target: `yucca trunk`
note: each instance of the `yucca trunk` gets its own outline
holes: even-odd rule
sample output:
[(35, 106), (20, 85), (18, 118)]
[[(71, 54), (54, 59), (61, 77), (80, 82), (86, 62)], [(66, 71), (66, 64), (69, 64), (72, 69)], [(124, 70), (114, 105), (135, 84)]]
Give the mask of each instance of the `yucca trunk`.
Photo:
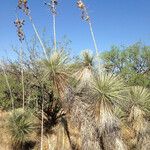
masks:
[(77, 89), (81, 90), (88, 86), (89, 88), (90, 82), (91, 81), (93, 74), (92, 76), (92, 71), (89, 67), (85, 67), (82, 71), (78, 70), (80, 71), (76, 72), (74, 76), (76, 76), (77, 80), (78, 82), (79, 80), (79, 83), (77, 87)]
[(71, 102), (69, 107), (70, 111), (69, 112), (69, 116), (68, 118), (74, 127), (75, 127), (79, 130), (81, 141), (81, 150), (101, 150), (99, 143), (99, 142), (97, 134), (93, 117), (93, 113), (89, 110), (90, 106), (85, 100), (83, 97), (74, 96), (74, 97), (72, 96)]
[(102, 99), (96, 103), (95, 114), (96, 112), (96, 121), (98, 128), (99, 126), (100, 133), (103, 133), (104, 131), (108, 132), (112, 131), (116, 128), (118, 128), (119, 124), (118, 120), (114, 114), (113, 109), (113, 107), (110, 101), (109, 101), (103, 97), (102, 98)]
[[(87, 113), (89, 114), (87, 117), (86, 114), (83, 120), (82, 119), (81, 128), (81, 132), (80, 130), (81, 134), (82, 143), (81, 147), (82, 145), (82, 150), (102, 150), (100, 143), (99, 145), (99, 140), (98, 133), (95, 126), (93, 117), (92, 116), (88, 116), (91, 114)], [(88, 112), (83, 112), (86, 113)]]
[(96, 120), (96, 124), (99, 135), (100, 143), (100, 147), (101, 145), (102, 150), (126, 150), (126, 147), (124, 143), (121, 138), (120, 133), (119, 121), (114, 114), (113, 106), (110, 101), (108, 101), (104, 98), (102, 98), (101, 101), (97, 102), (96, 107), (96, 117), (95, 115)]
[(145, 117), (144, 119), (145, 113), (137, 106), (132, 106), (131, 111), (129, 117), (129, 122), (131, 122), (132, 126), (133, 131), (134, 129), (135, 134), (134, 141), (134, 145), (136, 146), (137, 150), (148, 150), (150, 147), (150, 136), (148, 132), (148, 123), (145, 119)]

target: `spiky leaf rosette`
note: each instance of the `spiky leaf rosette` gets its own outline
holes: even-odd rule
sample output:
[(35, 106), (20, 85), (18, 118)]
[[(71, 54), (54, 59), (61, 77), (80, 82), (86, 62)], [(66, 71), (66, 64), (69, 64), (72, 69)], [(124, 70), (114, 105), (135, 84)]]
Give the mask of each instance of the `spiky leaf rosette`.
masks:
[(33, 115), (30, 114), (32, 113), (22, 111), (18, 110), (20, 111), (16, 111), (12, 113), (8, 121), (8, 129), (10, 133), (13, 143), (13, 146), (16, 147), (22, 146), (26, 141), (28, 141), (31, 136), (32, 133), (35, 128), (34, 124), (34, 120)]
[(50, 80), (52, 83), (52, 87), (54, 92), (60, 94), (58, 95), (63, 97), (67, 86), (68, 86), (68, 80), (70, 75), (69, 73), (68, 56), (64, 51), (56, 52), (55, 50), (51, 55), (49, 59), (50, 60), (45, 60), (41, 63), (43, 63), (44, 80)]
[(140, 86), (132, 86), (134, 87), (130, 87), (129, 99), (130, 105), (135, 106), (137, 106), (141, 108), (142, 109), (144, 110), (142, 111), (150, 111), (149, 109), (150, 103), (150, 90), (144, 87)]
[(129, 101), (132, 107), (131, 108), (130, 114), (128, 120), (132, 124), (132, 128), (133, 128), (136, 134), (136, 138), (135, 136), (137, 142), (139, 141), (143, 141), (138, 147), (143, 144), (143, 142), (147, 141), (148, 142), (150, 137), (149, 134), (149, 130), (148, 123), (145, 118), (146, 114), (146, 112), (149, 112), (148, 108), (150, 101), (150, 94), (149, 90), (143, 87), (137, 86), (135, 86), (130, 88), (130, 92), (129, 97), (130, 101)]
[(78, 83), (78, 89), (81, 89), (87, 85), (89, 85), (90, 82), (89, 82), (91, 79), (93, 75), (92, 75), (94, 63), (94, 58), (90, 53), (89, 51), (83, 51), (81, 55), (82, 56), (80, 60), (79, 61), (78, 63), (77, 61), (75, 68), (74, 67), (75, 73), (73, 75), (76, 79)]
[(82, 54), (82, 56), (83, 62), (82, 62), (84, 66), (93, 66), (93, 62), (94, 58), (90, 52), (86, 50), (87, 51), (83, 51)]
[(95, 75), (92, 81), (91, 82), (91, 95), (93, 95), (93, 99), (95, 100), (95, 104), (96, 108), (95, 109), (96, 117), (96, 121), (101, 131), (107, 131), (114, 130), (114, 128), (118, 128), (118, 121), (114, 114), (114, 109), (115, 105), (121, 103), (123, 99), (123, 95), (125, 88), (124, 82), (123, 81), (119, 76), (115, 76), (111, 74), (100, 73), (100, 74)]

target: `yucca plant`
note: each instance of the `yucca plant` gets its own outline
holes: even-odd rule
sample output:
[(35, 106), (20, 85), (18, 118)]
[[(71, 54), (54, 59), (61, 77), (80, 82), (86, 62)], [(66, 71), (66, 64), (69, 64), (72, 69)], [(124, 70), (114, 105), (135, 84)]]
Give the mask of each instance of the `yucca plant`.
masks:
[(43, 80), (47, 80), (51, 81), (52, 85), (52, 88), (53, 92), (62, 98), (64, 97), (64, 93), (68, 85), (68, 80), (70, 76), (69, 69), (68, 60), (69, 62), (68, 55), (63, 51), (58, 52), (54, 51), (51, 55), (49, 59), (50, 60), (44, 60), (41, 62), (42, 64), (44, 76), (43, 75)]
[(28, 141), (30, 141), (31, 134), (32, 134), (34, 129), (35, 129), (34, 123), (34, 119), (32, 114), (28, 112), (24, 112), (23, 110), (15, 110), (17, 111), (13, 112), (8, 120), (8, 128), (12, 141), (12, 145), (13, 149), (23, 149), (24, 144)]
[[(66, 69), (69, 70), (66, 84), (64, 85), (70, 90), (67, 90), (67, 93), (64, 93), (64, 98), (63, 105), (65, 102), (65, 107), (62, 108), (68, 108), (64, 110), (67, 112), (66, 116), (67, 122), (72, 122), (72, 126), (74, 124), (79, 130), (79, 124), (83, 121), (85, 109), (87, 108), (82, 100), (77, 96), (76, 98), (75, 94), (74, 96), (75, 92), (74, 90), (76, 86), (77, 88), (77, 92), (80, 93), (83, 88), (85, 88), (86, 85), (88, 85), (88, 81), (92, 78), (93, 60), (93, 56), (89, 54), (90, 53), (86, 51), (82, 53), (82, 58), (81, 58), (76, 62), (70, 65), (67, 65)], [(67, 132), (65, 128), (64, 130), (67, 134), (69, 141), (71, 147), (79, 145), (76, 143), (75, 142), (73, 146), (72, 144), (72, 140), (70, 138), (70, 134), (68, 130)], [(75, 86), (74, 88), (70, 85), (73, 85), (68, 82), (68, 77), (71, 78), (73, 78), (73, 83), (75, 80)], [(85, 144), (87, 143), (83, 142), (82, 146), (83, 148)], [(62, 82), (63, 83), (65, 80), (62, 81)], [(84, 135), (83, 133), (83, 137), (85, 137)], [(85, 146), (88, 147), (89, 145)], [(91, 138), (90, 141), (92, 141)], [(63, 70), (65, 71), (64, 68)], [(82, 130), (83, 132), (83, 127)], [(62, 136), (61, 138), (63, 138)], [(58, 64), (58, 61), (57, 62)], [(62, 67), (61, 68), (62, 70)], [(63, 144), (62, 145), (63, 147)]]
[[(89, 89), (90, 81), (92, 80), (94, 69), (94, 57), (88, 52), (90, 51), (84, 51), (81, 53), (81, 57), (71, 66), (72, 70), (72, 76), (75, 80), (75, 88), (74, 88), (76, 92), (77, 93), (81, 95), (86, 92), (87, 92), (87, 89)], [(83, 113), (82, 105), (84, 105), (81, 98), (79, 97), (78, 97), (74, 99), (75, 96), (73, 91), (70, 91), (70, 93), (68, 97), (69, 100), (71, 100), (71, 105), (75, 105), (71, 108), (74, 109), (70, 111), (74, 112), (71, 117), (72, 117), (72, 121), (73, 120), (76, 122), (76, 117), (73, 116), (80, 116), (78, 115)], [(77, 119), (78, 120), (77, 122), (79, 122), (79, 120)], [(72, 103), (75, 102), (74, 104)], [(84, 106), (83, 107), (84, 109)], [(80, 112), (81, 110), (81, 113)]]
[[(57, 96), (59, 100), (62, 100), (64, 99), (65, 95), (66, 92), (69, 86), (70, 71), (68, 61), (69, 61), (68, 54), (66, 54), (63, 50), (59, 51), (52, 50), (49, 60), (45, 60), (41, 61), (43, 74), (44, 75), (43, 78), (44, 81), (48, 81), (47, 80), (51, 82), (51, 89), (50, 89), (54, 94), (56, 98)], [(63, 103), (63, 101), (62, 101), (62, 105)]]
[(111, 74), (104, 74), (102, 73), (98, 75), (95, 75), (92, 81), (92, 86), (91, 86), (93, 94), (94, 94), (95, 98), (96, 106), (97, 106), (96, 113), (98, 117), (97, 119), (100, 121), (100, 125), (102, 125), (102, 130), (105, 128), (109, 130), (112, 126), (113, 128), (113, 124), (115, 124), (113, 116), (113, 111), (114, 113), (113, 107), (120, 102), (123, 98), (122, 92), (123, 93), (125, 89), (125, 85), (123, 81), (119, 76), (115, 76)]
[(79, 60), (73, 64), (73, 76), (76, 80), (77, 81), (77, 85), (78, 89), (82, 89), (82, 87), (84, 87), (90, 83), (89, 81), (90, 81), (93, 75), (94, 67), (94, 56), (92, 54), (91, 55), (89, 51), (83, 51), (81, 54), (81, 58), (79, 58)]
[(134, 140), (133, 145), (135, 145), (137, 149), (143, 150), (148, 150), (150, 145), (150, 143), (148, 141), (150, 140), (149, 131), (148, 122), (146, 118), (146, 114), (149, 113), (150, 95), (150, 90), (140, 86), (133, 86), (135, 87), (130, 87), (129, 100), (130, 105), (131, 109), (130, 114), (128, 120), (131, 124), (132, 129), (134, 130), (135, 134), (136, 135)]
[[(119, 76), (115, 76), (111, 74), (99, 73), (101, 74), (96, 74), (91, 82), (91, 91), (89, 95), (90, 96), (91, 95), (94, 104), (93, 111), (95, 115), (95, 120), (98, 131), (100, 135), (101, 143), (105, 148), (106, 149), (114, 149), (120, 149), (115, 147), (119, 147), (117, 146), (124, 147), (125, 150), (125, 147), (119, 135), (119, 130), (120, 126), (119, 125), (119, 121), (117, 117), (115, 116), (114, 111), (115, 106), (122, 102), (122, 101), (124, 98), (125, 86), (124, 82)], [(107, 142), (111, 143), (110, 146)], [(120, 145), (117, 144), (120, 143)], [(121, 144), (122, 142), (122, 146)]]
[[(49, 89), (53, 94), (54, 92), (55, 97), (58, 97), (59, 101), (60, 99), (62, 100), (64, 99), (65, 93), (68, 87), (68, 84), (70, 76), (69, 70), (68, 59), (68, 55), (63, 51), (54, 51), (56, 50), (52, 51), (49, 59), (47, 61), (46, 59), (42, 61), (41, 62), (42, 69), (43, 75), (43, 76), (42, 80), (46, 82), (49, 81), (50, 81), (50, 85)], [(45, 124), (44, 123), (41, 127), (41, 129), (43, 128)], [(42, 146), (41, 145), (41, 150), (42, 150)], [(43, 118), (43, 114), (42, 117)], [(43, 119), (42, 120), (43, 123)]]
[[(117, 104), (122, 103), (124, 91), (125, 89), (125, 85), (122, 79), (118, 76), (114, 76), (110, 74), (106, 74), (104, 73), (98, 74), (94, 69), (93, 57), (87, 52), (84, 52), (82, 61), (80, 62), (77, 68), (78, 68), (75, 74), (79, 82), (79, 86), (77, 86), (77, 92), (77, 96), (74, 97), (74, 101), (72, 101), (71, 118), (73, 122), (77, 125), (79, 124), (80, 128), (82, 143), (82, 149), (94, 149), (96, 150), (106, 148), (104, 149), (108, 149), (112, 146), (112, 147), (117, 149), (126, 148), (119, 134), (119, 122), (117, 118), (114, 113), (114, 109)], [(110, 145), (106, 144), (109, 140)], [(83, 91), (84, 88), (84, 93)]]

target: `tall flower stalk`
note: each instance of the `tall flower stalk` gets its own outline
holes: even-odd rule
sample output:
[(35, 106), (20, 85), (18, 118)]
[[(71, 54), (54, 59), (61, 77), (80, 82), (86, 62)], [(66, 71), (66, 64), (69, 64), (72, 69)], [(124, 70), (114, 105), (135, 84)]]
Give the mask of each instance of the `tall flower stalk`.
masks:
[(45, 56), (48, 61), (48, 55), (47, 57), (46, 49), (41, 39), (37, 29), (34, 23), (31, 15), (27, 15), (29, 16), (29, 19), (31, 23), (35, 33), (38, 39), (43, 50)]
[(24, 79), (24, 75), (23, 62), (23, 50), (21, 45), (20, 53), (20, 57), (21, 69), (21, 76), (22, 90), (22, 94), (23, 104), (22, 108), (23, 106), (23, 110), (24, 110), (25, 104), (25, 92)]
[(79, 9), (80, 9), (82, 14), (81, 18), (86, 21), (87, 21), (88, 25), (89, 25), (90, 31), (94, 45), (95, 50), (97, 57), (98, 62), (99, 64), (99, 68), (100, 66), (99, 53), (97, 44), (95, 36), (92, 25), (91, 20), (86, 7), (83, 1), (81, 0), (77, 0), (77, 5)]
[(57, 0), (51, 0), (50, 3), (46, 3), (44, 4), (48, 5), (49, 8), (52, 14), (53, 18), (53, 32), (54, 44), (54, 48), (55, 52), (57, 48), (56, 41), (56, 13), (57, 15), (56, 7), (58, 3)]
[(24, 76), (23, 61), (23, 48), (22, 43), (24, 39), (24, 35), (23, 28), (22, 28), (24, 24), (25, 21), (23, 20), (19, 20), (18, 17), (14, 23), (17, 28), (17, 34), (21, 43), (20, 54), (20, 59), (21, 73), (21, 77), (22, 91), (22, 101), (23, 99), (22, 106), (22, 107), (24, 111), (25, 103), (25, 95), (24, 80)]
[(21, 1), (23, 0), (18, 0), (18, 8), (22, 10), (29, 18), (30, 22), (37, 37), (43, 50), (45, 56), (48, 61), (48, 55), (47, 57), (46, 49), (41, 39), (37, 29), (33, 21), (29, 8), (27, 5), (27, 0)]
[(43, 150), (43, 138), (44, 126), (43, 128), (44, 124), (44, 113), (43, 109), (44, 105), (44, 101), (42, 97), (42, 103), (41, 116), (41, 143), (40, 147), (41, 145), (40, 150)]

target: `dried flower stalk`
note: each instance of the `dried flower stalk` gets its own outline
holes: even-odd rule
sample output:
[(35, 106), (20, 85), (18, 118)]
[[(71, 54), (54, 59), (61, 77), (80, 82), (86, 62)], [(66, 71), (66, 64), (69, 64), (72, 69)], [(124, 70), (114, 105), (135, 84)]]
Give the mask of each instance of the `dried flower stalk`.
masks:
[(21, 43), (24, 39), (24, 35), (23, 28), (22, 28), (24, 24), (25, 20), (21, 20), (17, 18), (14, 23), (17, 28), (17, 34), (19, 38), (19, 39)]
[(23, 13), (24, 11), (26, 15), (29, 15), (29, 7), (27, 5), (27, 0), (18, 0), (18, 8), (23, 10)]
[(24, 81), (24, 77), (23, 62), (23, 54), (22, 43), (25, 38), (25, 35), (23, 31), (23, 27), (25, 20), (21, 20), (17, 18), (15, 22), (14, 23), (17, 28), (17, 34), (21, 43), (20, 54), (20, 58), (21, 72), (21, 76), (22, 90), (22, 98), (23, 102), (22, 105), (24, 111), (25, 103), (25, 94)]
[(49, 8), (53, 16), (53, 29), (54, 43), (54, 49), (56, 52), (57, 47), (56, 46), (56, 16), (57, 12), (56, 7), (58, 5), (58, 1), (56, 0), (51, 0), (50, 3), (46, 3), (45, 1), (45, 6), (46, 4)]
[(39, 41), (44, 53), (47, 60), (48, 60), (48, 55), (47, 57), (46, 49), (40, 37), (37, 29), (33, 21), (30, 11), (29, 7), (27, 5), (27, 0), (18, 0), (18, 8), (20, 9), (28, 16), (33, 28), (36, 35)]
[(77, 5), (80, 10), (81, 10), (81, 15), (82, 13), (81, 17), (82, 19), (88, 22), (90, 29), (91, 34), (95, 49), (98, 61), (99, 65), (100, 68), (100, 66), (99, 53), (98, 48), (95, 37), (93, 30), (92, 24), (90, 19), (90, 15), (89, 17), (87, 9), (83, 1), (81, 0), (77, 0)]

